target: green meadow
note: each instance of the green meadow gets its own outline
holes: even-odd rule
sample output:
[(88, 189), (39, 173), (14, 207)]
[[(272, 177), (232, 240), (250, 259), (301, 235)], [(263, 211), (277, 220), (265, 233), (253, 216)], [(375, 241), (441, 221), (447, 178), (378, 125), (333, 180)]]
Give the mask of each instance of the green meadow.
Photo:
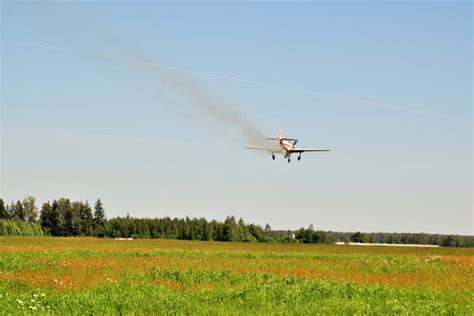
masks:
[(474, 311), (474, 249), (319, 245), (298, 244), (233, 243), (166, 240), (135, 240), (129, 241), (89, 238), (15, 237), (1, 237), (0, 242), (0, 311), (4, 314), (133, 314), (137, 315), (154, 314), (292, 314), (431, 314), (472, 315)]

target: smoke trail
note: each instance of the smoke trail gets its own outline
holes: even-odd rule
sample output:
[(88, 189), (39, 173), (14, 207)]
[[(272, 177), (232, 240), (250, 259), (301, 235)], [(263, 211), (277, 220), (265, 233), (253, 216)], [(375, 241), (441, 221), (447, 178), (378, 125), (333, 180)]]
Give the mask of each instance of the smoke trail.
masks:
[[(85, 50), (73, 49), (22, 41), (20, 43), (41, 48), (61, 51), (71, 53), (91, 56), (140, 66), (155, 70), (161, 81), (169, 84), (181, 94), (188, 97), (195, 108), (200, 110), (208, 116), (217, 121), (223, 122), (235, 128), (238, 128), (247, 141), (255, 145), (268, 147), (274, 145), (265, 140), (260, 130), (249, 122), (242, 113), (232, 109), (229, 105), (225, 105), (222, 101), (218, 100), (193, 78), (189, 75), (229, 80), (276, 90), (276, 86), (266, 83), (239, 78), (234, 76), (230, 76), (215, 74), (187, 69), (165, 64), (150, 62), (118, 56), (104, 54)], [(388, 110), (406, 112), (413, 112), (419, 114), (440, 114), (435, 112), (421, 109), (417, 109), (386, 104), (382, 102), (371, 101), (351, 98), (351, 102)], [(308, 95), (319, 97), (326, 96), (343, 100), (342, 96), (329, 93), (325, 93), (304, 89), (300, 87), (299, 91)], [(136, 48), (138, 45), (129, 45), (128, 48)], [(142, 56), (136, 50), (133, 55)]]
[(154, 63), (123, 57), (105, 54), (84, 50), (80, 50), (40, 44), (24, 42), (27, 45), (77, 54), (92, 56), (124, 63), (141, 66), (155, 71), (161, 81), (171, 86), (182, 95), (188, 98), (192, 105), (209, 117), (220, 123), (224, 123), (240, 131), (242, 135), (250, 144), (267, 147), (271, 145), (265, 138), (261, 131), (256, 127), (241, 113), (219, 100), (211, 94), (201, 85), (189, 75), (196, 75), (242, 82), (257, 85), (265, 85), (258, 82), (241, 79), (236, 77), (219, 75), (189, 70), (159, 63)]

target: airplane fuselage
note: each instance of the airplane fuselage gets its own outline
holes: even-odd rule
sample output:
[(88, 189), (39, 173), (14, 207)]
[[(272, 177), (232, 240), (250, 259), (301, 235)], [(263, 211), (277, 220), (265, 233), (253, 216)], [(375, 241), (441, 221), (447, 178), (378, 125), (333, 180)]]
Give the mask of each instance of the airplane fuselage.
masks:
[(280, 140), (280, 146), (282, 147), (282, 151), (285, 155), (285, 157), (288, 157), (293, 149), (294, 149), (294, 145), (293, 144), (286, 140)]

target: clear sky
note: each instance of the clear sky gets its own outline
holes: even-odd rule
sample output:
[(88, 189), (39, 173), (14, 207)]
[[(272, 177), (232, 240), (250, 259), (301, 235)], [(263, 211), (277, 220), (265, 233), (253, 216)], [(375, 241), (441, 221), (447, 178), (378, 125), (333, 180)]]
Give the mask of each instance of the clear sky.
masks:
[[(221, 220), (230, 214), (258, 224), (270, 223), (274, 229), (293, 229), (312, 224), (319, 229), (345, 231), (389, 231), (473, 234), (472, 193), (472, 4), (468, 2), (441, 2), (231, 3), (136, 3), (132, 2), (40, 3), (2, 1), (1, 102), (1, 197), (8, 202), (33, 194), (40, 203), (64, 196), (76, 200), (103, 200), (108, 216), (130, 215), (142, 217), (187, 216)], [(299, 138), (298, 146), (332, 148), (330, 153), (305, 154), (300, 162), (272, 161), (271, 156), (243, 150), (246, 140), (238, 126), (205, 113), (183, 87), (179, 88), (160, 69), (40, 46), (36, 44), (81, 50), (128, 58), (142, 62), (159, 63), (194, 71), (238, 78), (250, 82), (182, 73), (169, 73), (211, 100), (218, 99), (221, 109), (239, 116), (271, 138), (281, 126), (285, 136)]]

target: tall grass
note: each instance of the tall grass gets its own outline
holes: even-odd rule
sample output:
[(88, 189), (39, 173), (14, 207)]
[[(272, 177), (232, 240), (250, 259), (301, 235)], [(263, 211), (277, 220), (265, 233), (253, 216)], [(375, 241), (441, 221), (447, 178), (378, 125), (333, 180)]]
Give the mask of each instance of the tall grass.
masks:
[(118, 241), (87, 238), (0, 238), (0, 312), (5, 315), (30, 313), (66, 315), (71, 314), (117, 315), (180, 314), (262, 315), (275, 314), (287, 315), (342, 314), (402, 314), (425, 315), (429, 314), (472, 315), (474, 311), (474, 255), (470, 249), (459, 249), (454, 252), (437, 249), (427, 251), (415, 249), (363, 249), (347, 246), (286, 245), (282, 247), (269, 244), (247, 247), (243, 244), (166, 241)]
[(409, 314), (436, 314), (471, 315), (474, 310), (472, 291), (462, 290), (458, 293), (447, 291), (427, 291), (423, 289), (399, 288), (310, 279), (292, 276), (276, 276), (268, 274), (245, 274), (222, 272), (181, 271), (172, 269), (166, 269), (130, 276), (133, 281), (111, 281), (107, 284), (97, 287), (59, 291), (46, 288), (36, 288), (14, 281), (0, 283), (0, 292), (3, 299), (0, 305), (5, 314), (30, 311), (34, 306), (36, 311), (60, 314), (226, 314), (315, 314), (320, 313), (343, 314), (392, 314), (396, 313)]

